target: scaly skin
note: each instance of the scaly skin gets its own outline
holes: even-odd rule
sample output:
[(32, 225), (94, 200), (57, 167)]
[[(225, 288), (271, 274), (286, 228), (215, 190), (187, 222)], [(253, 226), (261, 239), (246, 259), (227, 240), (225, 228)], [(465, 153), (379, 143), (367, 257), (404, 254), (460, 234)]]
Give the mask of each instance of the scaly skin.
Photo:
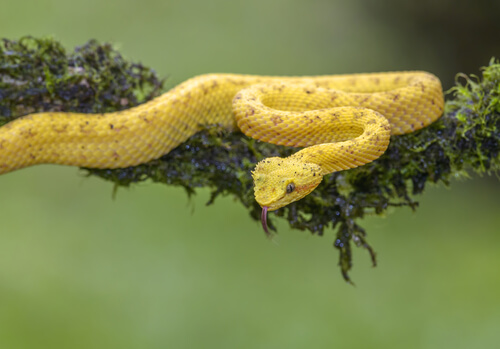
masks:
[(194, 77), (159, 97), (135, 108), (119, 112), (102, 114), (50, 113), (31, 114), (20, 118), (0, 128), (0, 174), (36, 164), (49, 163), (95, 168), (118, 168), (137, 165), (164, 155), (199, 131), (202, 125), (219, 124), (229, 129), (238, 128), (249, 136), (270, 143), (306, 148), (285, 159), (272, 158), (261, 161), (253, 172), (256, 199), (266, 212), (286, 205), (307, 195), (320, 183), (323, 175), (336, 171), (357, 167), (377, 159), (387, 148), (390, 136), (411, 132), (427, 126), (442, 115), (444, 102), (440, 81), (434, 75), (424, 72), (396, 72), (386, 73), (306, 77), (275, 77), (223, 74), (213, 74)]

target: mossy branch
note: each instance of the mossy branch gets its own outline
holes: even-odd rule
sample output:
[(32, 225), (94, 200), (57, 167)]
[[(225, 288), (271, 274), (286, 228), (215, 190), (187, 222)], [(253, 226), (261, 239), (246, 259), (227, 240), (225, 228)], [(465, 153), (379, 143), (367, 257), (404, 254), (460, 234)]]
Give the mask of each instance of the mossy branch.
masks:
[[(412, 197), (421, 193), (428, 182), (449, 184), (452, 177), (465, 177), (470, 170), (480, 173), (495, 172), (500, 168), (500, 63), (492, 59), (480, 77), (471, 77), (461, 74), (457, 75), (457, 84), (449, 91), (444, 116), (432, 125), (418, 132), (393, 138), (387, 151), (381, 158), (362, 167), (326, 176), (320, 186), (306, 198), (275, 212), (275, 216), (286, 219), (291, 227), (320, 235), (329, 227), (336, 231), (335, 247), (340, 251), (339, 262), (344, 279), (349, 280), (348, 273), (352, 265), (352, 244), (367, 249), (376, 265), (375, 253), (366, 240), (366, 232), (357, 222), (367, 214), (382, 214), (390, 207), (408, 206), (415, 210), (418, 204)], [(128, 108), (148, 100), (161, 93), (163, 83), (152, 69), (125, 60), (109, 45), (91, 41), (68, 54), (55, 40), (26, 37), (18, 41), (3, 40), (0, 47), (0, 123), (5, 123), (24, 114), (43, 111), (105, 112)], [(247, 137), (241, 133), (230, 133), (214, 124), (208, 127), (162, 158), (138, 166), (113, 170), (86, 169), (87, 173), (112, 181), (117, 187), (147, 180), (183, 187), (190, 196), (198, 186), (211, 188), (210, 205), (218, 196), (232, 195), (248, 209), (252, 218), (259, 221), (261, 210), (253, 197), (253, 185), (250, 173), (257, 161), (270, 156), (287, 156), (297, 149), (266, 144)]]

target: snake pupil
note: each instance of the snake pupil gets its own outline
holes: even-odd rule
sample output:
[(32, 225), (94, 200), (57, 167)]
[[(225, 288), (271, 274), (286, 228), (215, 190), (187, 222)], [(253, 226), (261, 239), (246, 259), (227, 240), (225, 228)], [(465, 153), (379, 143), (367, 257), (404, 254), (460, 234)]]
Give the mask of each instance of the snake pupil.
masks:
[(295, 186), (294, 183), (289, 183), (291, 184), (288, 184), (286, 188), (286, 192), (289, 194), (295, 190)]

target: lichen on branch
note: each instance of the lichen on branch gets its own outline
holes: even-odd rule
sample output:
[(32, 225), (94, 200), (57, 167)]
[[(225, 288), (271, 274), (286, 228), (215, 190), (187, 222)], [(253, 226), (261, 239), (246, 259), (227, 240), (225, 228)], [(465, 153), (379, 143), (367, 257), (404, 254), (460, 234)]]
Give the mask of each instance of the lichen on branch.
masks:
[[(481, 77), (470, 77), (459, 73), (456, 85), (449, 91), (444, 114), (437, 122), (422, 130), (409, 134), (393, 137), (385, 154), (374, 162), (361, 167), (325, 176), (322, 184), (306, 198), (275, 211), (274, 216), (287, 220), (292, 228), (309, 231), (322, 236), (326, 228), (336, 231), (334, 246), (340, 251), (339, 263), (344, 279), (349, 280), (348, 272), (352, 265), (352, 246), (365, 247), (376, 265), (375, 253), (368, 243), (365, 230), (359, 225), (360, 219), (368, 214), (382, 214), (390, 207), (408, 206), (415, 210), (418, 204), (413, 197), (423, 192), (428, 182), (449, 184), (452, 177), (465, 176), (471, 170), (480, 173), (491, 173), (500, 169), (500, 63), (492, 58), (487, 67), (483, 68)], [(163, 82), (152, 69), (127, 61), (109, 45), (91, 41), (68, 54), (55, 40), (26, 37), (16, 41), (4, 39), (0, 45), (0, 125), (27, 113), (46, 111), (107, 112), (129, 108), (161, 94)], [(245, 206), (253, 219), (260, 220), (261, 209), (254, 199), (251, 171), (257, 162), (268, 156), (288, 156), (297, 149), (264, 143), (250, 138), (239, 132), (229, 132), (216, 125), (207, 125), (204, 130), (161, 158), (138, 166), (109, 170), (85, 169), (87, 174), (112, 181), (117, 188), (148, 180), (183, 187), (190, 196), (199, 186), (211, 189), (210, 205), (220, 196), (231, 195)], [(273, 228), (272, 218), (269, 225)]]

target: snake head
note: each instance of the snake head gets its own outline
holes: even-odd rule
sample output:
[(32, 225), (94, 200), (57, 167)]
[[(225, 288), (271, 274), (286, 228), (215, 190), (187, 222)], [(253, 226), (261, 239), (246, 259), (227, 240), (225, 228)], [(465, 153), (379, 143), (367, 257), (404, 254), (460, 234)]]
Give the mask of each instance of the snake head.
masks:
[(267, 234), (267, 211), (272, 211), (283, 207), (304, 197), (314, 190), (319, 184), (323, 177), (320, 166), (315, 164), (300, 162), (292, 158), (284, 158), (275, 157), (265, 159), (258, 163), (252, 173), (254, 181), (254, 187), (255, 199), (263, 209), (262, 216), (262, 224)]

